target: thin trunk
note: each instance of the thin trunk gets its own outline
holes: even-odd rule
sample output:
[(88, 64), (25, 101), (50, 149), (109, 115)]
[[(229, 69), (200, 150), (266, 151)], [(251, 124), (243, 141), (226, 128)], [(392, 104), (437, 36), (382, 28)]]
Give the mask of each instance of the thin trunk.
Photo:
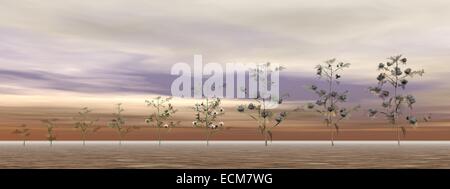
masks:
[(160, 113), (160, 101), (158, 98), (157, 103), (157, 108), (156, 123), (158, 125), (156, 125), (158, 128), (158, 146), (161, 146), (161, 135), (160, 131), (162, 123), (161, 123), (159, 119)]
[(86, 137), (84, 132), (82, 135), (83, 141), (83, 146), (85, 146), (86, 141)]
[(266, 118), (264, 118), (264, 127), (263, 125), (264, 130), (263, 133), (264, 131), (265, 145), (266, 146), (268, 146), (268, 134), (266, 130)]
[(205, 139), (206, 141), (206, 145), (209, 146), (209, 138), (210, 138), (209, 134), (210, 136), (209, 131), (207, 126), (205, 130), (206, 132), (205, 137), (206, 135)]
[[(332, 112), (329, 111), (328, 117), (328, 121), (327, 124), (330, 129), (331, 133), (331, 145), (334, 146), (334, 134), (332, 126), (333, 128), (333, 123)], [(331, 68), (331, 74), (329, 84), (330, 103), (330, 107), (333, 107), (334, 106), (333, 102), (333, 98), (331, 94), (333, 93), (333, 79), (334, 77), (333, 68)]]
[(268, 144), (268, 136), (267, 136), (268, 134), (266, 128), (267, 130), (266, 126), (267, 128), (267, 118), (266, 120), (267, 115), (266, 117), (267, 112), (266, 111), (265, 100), (263, 97), (263, 113), (265, 114), (263, 118), (264, 119), (263, 122), (263, 130), (265, 138), (265, 145), (267, 148)]
[(119, 146), (122, 146), (122, 139), (123, 137), (121, 133), (119, 133)]
[(400, 101), (400, 99), (398, 103), (397, 102), (397, 97), (398, 79), (397, 72), (398, 66), (398, 62), (396, 62), (395, 72), (395, 76), (394, 93), (394, 101), (396, 104), (396, 105), (393, 117), (393, 122), (394, 124), (397, 128), (397, 141), (399, 147), (400, 145), (400, 129), (398, 124), (397, 123), (397, 117), (399, 109)]
[(208, 133), (206, 138), (207, 144), (208, 147), (209, 145), (209, 143), (210, 133)]
[(331, 145), (334, 146), (334, 131), (332, 127), (330, 127), (331, 135)]
[[(266, 115), (264, 115), (263, 119), (262, 128), (262, 132), (264, 136), (264, 141), (266, 148), (268, 145), (268, 139), (266, 129)], [(260, 114), (266, 114), (265, 100), (266, 99), (262, 98), (259, 89), (257, 92), (257, 98), (259, 98), (261, 97), (262, 101), (263, 112), (259, 111), (259, 117), (263, 116)], [(258, 65), (257, 68), (257, 74), (256, 72), (257, 80), (256, 78), (258, 88), (261, 84), (259, 78), (260, 80), (260, 65)]]
[[(334, 146), (334, 131), (331, 124), (330, 125), (330, 121), (326, 121), (328, 122), (326, 123), (328, 128), (329, 128), (330, 132), (330, 138), (331, 140), (330, 139), (331, 145), (332, 146)], [(329, 118), (330, 120), (330, 117)]]
[(162, 128), (158, 127), (158, 145), (161, 146), (161, 129)]
[(264, 134), (265, 141), (265, 145), (267, 148), (268, 144), (267, 133)]
[(209, 112), (209, 100), (210, 99), (206, 98), (206, 110), (205, 121), (206, 137), (206, 145), (209, 146), (209, 122), (208, 118), (209, 120), (208, 116)]
[(26, 144), (26, 140), (23, 140), (23, 145), (25, 148)]

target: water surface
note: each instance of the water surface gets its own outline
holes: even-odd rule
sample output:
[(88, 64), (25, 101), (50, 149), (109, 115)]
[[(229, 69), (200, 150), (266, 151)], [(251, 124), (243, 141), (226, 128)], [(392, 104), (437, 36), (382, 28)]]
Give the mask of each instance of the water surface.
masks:
[(317, 169), (328, 168), (450, 168), (450, 142), (403, 142), (401, 146), (397, 146), (395, 142), (337, 142), (333, 148), (328, 142), (275, 142), (266, 148), (262, 142), (212, 142), (208, 148), (204, 142), (165, 142), (160, 146), (155, 142), (124, 142), (120, 147), (117, 142), (107, 141), (105, 142), (88, 142), (86, 146), (82, 146), (80, 142), (55, 142), (51, 148), (47, 142), (30, 142), (23, 148), (20, 142), (0, 142), (0, 168), (141, 168), (145, 169), (160, 168), (174, 168), (178, 169), (193, 168), (309, 168)]

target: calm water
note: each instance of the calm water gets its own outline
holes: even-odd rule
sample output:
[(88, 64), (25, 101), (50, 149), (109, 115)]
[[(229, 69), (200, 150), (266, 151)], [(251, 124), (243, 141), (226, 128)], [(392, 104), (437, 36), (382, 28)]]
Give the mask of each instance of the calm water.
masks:
[(146, 168), (276, 168), (417, 168), (450, 168), (450, 142), (404, 142), (400, 147), (394, 142), (337, 142), (335, 147), (331, 147), (328, 142), (276, 142), (265, 148), (261, 142), (214, 142), (208, 147), (202, 142), (165, 142), (159, 147), (155, 142), (127, 142), (120, 146), (115, 142), (90, 142), (84, 147), (78, 142), (56, 142), (51, 148), (46, 142), (32, 142), (23, 148), (19, 142), (0, 142), (0, 168)]

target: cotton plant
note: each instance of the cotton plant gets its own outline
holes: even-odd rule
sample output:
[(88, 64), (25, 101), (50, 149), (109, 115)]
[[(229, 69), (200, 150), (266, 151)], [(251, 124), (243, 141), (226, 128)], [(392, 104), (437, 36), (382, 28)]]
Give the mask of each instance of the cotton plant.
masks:
[(340, 87), (342, 77), (341, 72), (346, 69), (350, 67), (350, 63), (339, 62), (335, 59), (331, 59), (326, 61), (322, 64), (315, 66), (316, 74), (320, 80), (324, 80), (326, 85), (323, 89), (316, 85), (311, 85), (306, 88), (311, 91), (317, 95), (317, 100), (313, 103), (309, 103), (305, 106), (307, 110), (312, 110), (316, 112), (321, 115), (327, 127), (330, 131), (330, 137), (331, 145), (334, 146), (335, 137), (339, 134), (341, 126), (340, 122), (344, 120), (349, 118), (351, 113), (357, 110), (360, 106), (351, 107), (349, 108), (344, 105), (347, 103), (349, 92), (348, 90), (343, 90), (341, 86)]
[(226, 113), (223, 107), (221, 107), (221, 99), (215, 97), (211, 98), (205, 97), (205, 99), (200, 103), (195, 104), (194, 108), (195, 114), (195, 119), (192, 123), (194, 128), (205, 128), (206, 142), (207, 146), (209, 146), (209, 141), (213, 134), (214, 134), (225, 129), (224, 122), (219, 120), (220, 117)]
[[(273, 141), (273, 134), (272, 130), (277, 127), (286, 120), (289, 112), (285, 111), (277, 112), (273, 107), (274, 102), (278, 105), (283, 104), (284, 100), (290, 95), (286, 94), (281, 96), (280, 97), (262, 94), (259, 90), (255, 97), (251, 99), (255, 102), (240, 105), (236, 108), (238, 112), (247, 114), (249, 117), (257, 123), (258, 130), (264, 138), (265, 146), (268, 146), (268, 141)], [(250, 77), (255, 80), (259, 82), (265, 82), (269, 83), (264, 77), (267, 73), (278, 72), (286, 68), (279, 66), (274, 67), (269, 63), (265, 64), (259, 65), (254, 69), (250, 69)], [(243, 90), (248, 93), (247, 89)], [(273, 81), (270, 85), (274, 85)], [(292, 111), (298, 111), (296, 109)]]
[(13, 134), (20, 136), (23, 142), (22, 143), (23, 146), (26, 146), (26, 142), (28, 138), (31, 134), (31, 131), (26, 124), (22, 124), (20, 127), (20, 128), (14, 130), (12, 133)]
[(90, 134), (97, 132), (101, 127), (99, 126), (95, 126), (95, 123), (99, 120), (91, 117), (92, 110), (87, 107), (83, 107), (78, 113), (77, 116), (73, 118), (75, 122), (74, 127), (75, 129), (79, 130), (83, 142), (83, 146), (85, 146), (86, 142), (86, 137)]
[(173, 99), (170, 97), (164, 98), (160, 96), (157, 97), (153, 99), (145, 101), (148, 107), (151, 107), (155, 109), (155, 112), (150, 115), (145, 121), (148, 126), (151, 127), (157, 128), (157, 130), (158, 144), (161, 145), (162, 138), (161, 134), (161, 130), (164, 130), (166, 134), (167, 133), (170, 132), (172, 128), (174, 128), (180, 124), (180, 121), (176, 122), (171, 120), (177, 111), (170, 102)]
[[(414, 70), (407, 65), (408, 59), (400, 55), (397, 56), (389, 57), (387, 63), (379, 63), (378, 68), (379, 73), (377, 77), (378, 84), (374, 87), (370, 87), (369, 91), (381, 99), (381, 107), (377, 109), (373, 108), (369, 109), (368, 112), (369, 117), (374, 118), (378, 115), (384, 116), (392, 127), (394, 128), (396, 132), (398, 145), (400, 145), (401, 135), (406, 136), (406, 127), (402, 122), (406, 122), (413, 127), (418, 126), (418, 119), (413, 114), (413, 105), (416, 104), (416, 98), (411, 94), (407, 94), (405, 90), (409, 84), (411, 78), (423, 76), (425, 70)], [(424, 118), (425, 122), (432, 118), (429, 116)]]
[(46, 120), (41, 120), (42, 124), (43, 123), (47, 130), (47, 134), (46, 137), (49, 142), (50, 146), (53, 146), (53, 141), (56, 140), (56, 136), (54, 130), (55, 126), (56, 126), (54, 122), (58, 120), (56, 119), (44, 119)]
[(128, 126), (126, 125), (126, 121), (123, 115), (121, 114), (125, 111), (122, 107), (122, 105), (120, 102), (118, 105), (117, 103), (116, 112), (112, 114), (114, 118), (108, 123), (108, 127), (109, 127), (116, 130), (118, 134), (119, 138), (119, 145), (122, 145), (122, 141), (125, 137), (128, 134), (134, 130), (139, 129), (139, 127), (135, 126)]
[(257, 122), (258, 129), (261, 135), (263, 135), (265, 143), (265, 146), (268, 146), (268, 141), (273, 141), (273, 134), (272, 130), (277, 127), (283, 122), (284, 122), (288, 115), (288, 111), (282, 111), (277, 113), (274, 109), (267, 109), (267, 104), (266, 100), (262, 99), (256, 98), (254, 104), (253, 102), (245, 105), (238, 105), (237, 111), (241, 113), (245, 113), (252, 119)]

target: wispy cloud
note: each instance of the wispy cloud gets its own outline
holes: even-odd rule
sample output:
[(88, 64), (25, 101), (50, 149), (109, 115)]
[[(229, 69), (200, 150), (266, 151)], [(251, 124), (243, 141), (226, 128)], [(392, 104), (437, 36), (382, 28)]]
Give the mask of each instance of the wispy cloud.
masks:
[[(20, 93), (20, 91), (46, 89), (92, 93), (167, 93), (171, 81), (174, 77), (169, 75), (170, 66), (178, 62), (192, 62), (193, 54), (202, 54), (207, 62), (263, 62), (270, 61), (285, 65), (290, 73), (285, 78), (286, 86), (294, 85), (293, 77), (304, 81), (313, 74), (313, 65), (333, 57), (353, 63), (348, 82), (358, 88), (374, 83), (375, 68), (378, 62), (384, 61), (387, 56), (402, 53), (409, 57), (413, 66), (426, 68), (425, 82), (417, 86), (450, 88), (450, 83), (445, 81), (435, 82), (450, 72), (446, 67), (449, 60), (450, 40), (450, 25), (441, 21), (450, 19), (449, 2), (444, 0), (423, 0), (411, 1), (391, 0), (371, 1), (349, 0), (337, 1), (313, 0), (259, 1), (253, 0), (244, 2), (235, 0), (216, 2), (203, 0), (185, 1), (178, 0), (158, 1), (133, 0), (89, 1), (54, 1), (50, 0), (34, 1), (29, 0), (17, 1), (0, 0), (0, 76), (0, 83), (3, 93)], [(19, 86), (14, 89), (6, 87), (11, 85)], [(295, 90), (289, 92), (297, 94)]]

